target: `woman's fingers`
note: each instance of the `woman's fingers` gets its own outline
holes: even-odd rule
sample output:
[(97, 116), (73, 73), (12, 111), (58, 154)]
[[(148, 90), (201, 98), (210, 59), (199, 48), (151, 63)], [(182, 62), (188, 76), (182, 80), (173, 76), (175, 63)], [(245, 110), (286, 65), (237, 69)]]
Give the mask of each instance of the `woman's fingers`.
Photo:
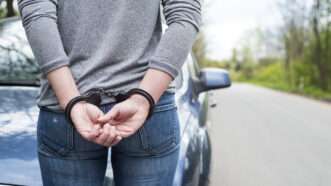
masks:
[(93, 140), (100, 135), (100, 130), (99, 132), (100, 126), (101, 125), (94, 125), (89, 122), (90, 121), (83, 120), (79, 120), (81, 121), (76, 121), (75, 127), (80, 134), (86, 139), (90, 141)]
[(114, 146), (118, 144), (122, 139), (122, 137), (120, 136), (116, 136), (114, 140), (111, 145), (112, 146)]
[(97, 137), (95, 141), (99, 144), (109, 147), (113, 146), (117, 144), (125, 137), (127, 137), (131, 135), (133, 130), (128, 127), (120, 127), (124, 130), (122, 131), (118, 130), (117, 127), (113, 126), (108, 123), (107, 122), (104, 126), (103, 124), (103, 128), (100, 129), (102, 133), (99, 137)]
[(108, 124), (105, 125), (109, 126), (110, 134), (108, 137), (108, 138), (105, 144), (109, 147), (113, 145), (112, 144), (115, 140), (117, 135), (117, 131), (116, 131), (115, 127)]
[(98, 136), (96, 133), (92, 133), (89, 131), (81, 131), (80, 133), (83, 137), (89, 141), (94, 141)]
[(110, 134), (111, 136), (110, 131), (110, 125), (108, 124), (103, 125), (103, 128), (99, 131), (101, 131), (100, 137), (99, 135), (95, 140), (95, 142), (101, 145), (106, 146), (107, 146), (107, 143), (109, 139)]
[(95, 138), (94, 142), (95, 142), (101, 145), (109, 147), (114, 145), (118, 143), (118, 142), (122, 140), (122, 136), (119, 136), (120, 133), (117, 130), (114, 126), (112, 126), (108, 123), (107, 123), (103, 125), (103, 126), (100, 130), (101, 134), (96, 138)]
[(114, 106), (111, 110), (104, 115), (99, 117), (97, 120), (97, 122), (99, 122), (104, 123), (110, 121), (108, 120), (113, 120), (120, 114), (120, 110), (119, 107)]
[(117, 125), (122, 123), (133, 117), (136, 113), (137, 112), (137, 108), (133, 105), (131, 101), (125, 101), (115, 105), (104, 115), (99, 117), (97, 121), (101, 123), (105, 123), (108, 122), (113, 125)]
[(124, 123), (121, 125), (116, 126), (117, 130), (121, 133), (131, 133), (135, 132), (135, 130), (132, 125), (126, 124), (128, 123)]

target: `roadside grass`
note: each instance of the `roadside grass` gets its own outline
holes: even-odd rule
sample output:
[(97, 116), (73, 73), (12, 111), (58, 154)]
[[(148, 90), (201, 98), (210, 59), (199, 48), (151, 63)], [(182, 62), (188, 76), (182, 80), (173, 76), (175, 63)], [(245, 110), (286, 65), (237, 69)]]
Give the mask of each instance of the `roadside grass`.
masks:
[(302, 90), (291, 88), (287, 85), (281, 83), (277, 84), (268, 82), (258, 81), (252, 80), (248, 80), (250, 81), (245, 81), (245, 82), (261, 86), (269, 88), (276, 90), (293, 93), (305, 96), (316, 99), (324, 101), (327, 101), (331, 103), (331, 94), (330, 92), (326, 92), (318, 88), (314, 87), (304, 87)]
[(253, 74), (248, 77), (239, 72), (230, 71), (231, 77), (233, 81), (238, 82), (244, 82), (269, 88), (286, 92), (294, 93), (300, 95), (324, 101), (331, 102), (331, 91), (324, 91), (317, 87), (310, 85), (304, 81), (304, 78), (300, 78), (296, 83), (292, 83), (292, 85), (285, 79), (286, 75), (284, 70), (280, 63), (275, 63), (270, 65), (262, 67), (256, 67)]

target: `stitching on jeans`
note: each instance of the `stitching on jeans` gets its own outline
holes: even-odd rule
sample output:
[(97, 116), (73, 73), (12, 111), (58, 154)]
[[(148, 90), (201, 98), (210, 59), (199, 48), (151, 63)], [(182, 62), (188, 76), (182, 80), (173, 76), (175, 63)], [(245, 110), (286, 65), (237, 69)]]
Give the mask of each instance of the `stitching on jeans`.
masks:
[(165, 153), (176, 146), (176, 145), (173, 141), (174, 137), (172, 137), (168, 139), (161, 145), (152, 149), (149, 149), (149, 153), (152, 155), (163, 155), (161, 154)]
[(157, 107), (154, 107), (153, 113), (155, 112), (159, 112), (168, 110), (172, 109), (177, 108), (177, 105), (173, 102), (171, 103), (166, 104), (155, 106)]
[[(46, 123), (51, 121), (45, 120), (44, 121), (40, 121), (40, 123), (38, 123), (38, 129), (39, 139), (43, 149), (48, 151), (49, 154), (53, 154), (59, 156), (65, 156), (72, 148), (72, 143), (69, 126), (69, 123), (63, 123), (66, 125), (63, 132), (64, 132), (63, 136), (65, 139), (64, 143), (59, 143), (50, 136), (47, 134)], [(38, 117), (42, 117), (42, 113), (46, 115), (43, 117), (48, 117), (48, 115), (60, 114), (54, 112), (45, 110), (41, 110)], [(38, 122), (43, 119), (44, 118), (38, 118)], [(59, 116), (54, 116), (57, 117)]]
[(174, 125), (176, 126), (172, 129), (174, 130), (173, 132), (174, 138), (172, 139), (174, 139), (173, 143), (176, 144), (180, 143), (180, 132), (181, 134), (180, 129), (180, 122), (177, 108), (176, 107), (175, 115), (175, 119), (178, 124), (179, 125)]
[(49, 146), (45, 144), (43, 140), (42, 140), (40, 144), (39, 143), (38, 151), (43, 154), (47, 156), (54, 157), (61, 157), (65, 156), (61, 153), (61, 150), (54, 149), (54, 148)]
[[(178, 127), (176, 123), (180, 121), (178, 120), (177, 116), (177, 111), (173, 111), (176, 112), (173, 114), (176, 114), (174, 120), (170, 122), (175, 122), (170, 124), (172, 125), (168, 127), (172, 128), (171, 129), (170, 134), (167, 139), (164, 140), (163, 143), (152, 147), (152, 144), (147, 141), (148, 147), (145, 151), (151, 155), (161, 155), (165, 153), (173, 148), (177, 145), (178, 141), (177, 135), (176, 137)], [(144, 137), (148, 139), (148, 136), (146, 136)], [(174, 109), (177, 109), (175, 106)], [(143, 128), (144, 131), (144, 125), (142, 128)], [(170, 108), (172, 107), (168, 107), (166, 108)]]
[(74, 132), (75, 128), (74, 130), (73, 126), (69, 125), (67, 129), (68, 131), (68, 148), (71, 150), (75, 149), (74, 148), (74, 144), (75, 140), (74, 136)]
[[(151, 153), (146, 154), (146, 152), (140, 152), (130, 153), (129, 156), (136, 157), (162, 157), (167, 155), (179, 149), (180, 147), (180, 143), (177, 144), (171, 148), (170, 148), (166, 151), (162, 153), (151, 154)], [(129, 155), (125, 152), (121, 151), (116, 151), (116, 155), (117, 154)]]
[(143, 125), (139, 130), (138, 128), (138, 133), (139, 135), (140, 141), (144, 150), (149, 151), (150, 149), (149, 143), (147, 143), (146, 136), (146, 134), (144, 130), (145, 130)]

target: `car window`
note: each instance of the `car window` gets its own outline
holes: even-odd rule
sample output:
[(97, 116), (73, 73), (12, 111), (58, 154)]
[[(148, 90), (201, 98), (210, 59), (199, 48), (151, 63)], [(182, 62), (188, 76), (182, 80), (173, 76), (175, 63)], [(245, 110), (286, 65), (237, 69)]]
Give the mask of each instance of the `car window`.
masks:
[(15, 21), (11, 22), (4, 22), (0, 24), (0, 82), (20, 82), (24, 81), (27, 82), (35, 81), (39, 78), (40, 71), (39, 67), (35, 60), (31, 49), (26, 38), (25, 33), (19, 21)]

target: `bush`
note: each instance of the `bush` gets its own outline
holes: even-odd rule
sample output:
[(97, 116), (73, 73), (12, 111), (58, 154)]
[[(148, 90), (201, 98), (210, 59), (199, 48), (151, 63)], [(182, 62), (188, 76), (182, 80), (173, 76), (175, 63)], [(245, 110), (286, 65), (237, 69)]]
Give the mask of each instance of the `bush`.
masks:
[(257, 65), (254, 70), (253, 77), (251, 78), (247, 78), (242, 71), (238, 72), (231, 72), (231, 76), (234, 80), (248, 82), (283, 91), (296, 93), (320, 99), (325, 100), (331, 101), (331, 93), (322, 90), (315, 85), (316, 71), (312, 65), (308, 63), (294, 63), (291, 67), (291, 77), (293, 77), (292, 83), (287, 79), (287, 75), (283, 63), (279, 62), (275, 62), (267, 65)]

